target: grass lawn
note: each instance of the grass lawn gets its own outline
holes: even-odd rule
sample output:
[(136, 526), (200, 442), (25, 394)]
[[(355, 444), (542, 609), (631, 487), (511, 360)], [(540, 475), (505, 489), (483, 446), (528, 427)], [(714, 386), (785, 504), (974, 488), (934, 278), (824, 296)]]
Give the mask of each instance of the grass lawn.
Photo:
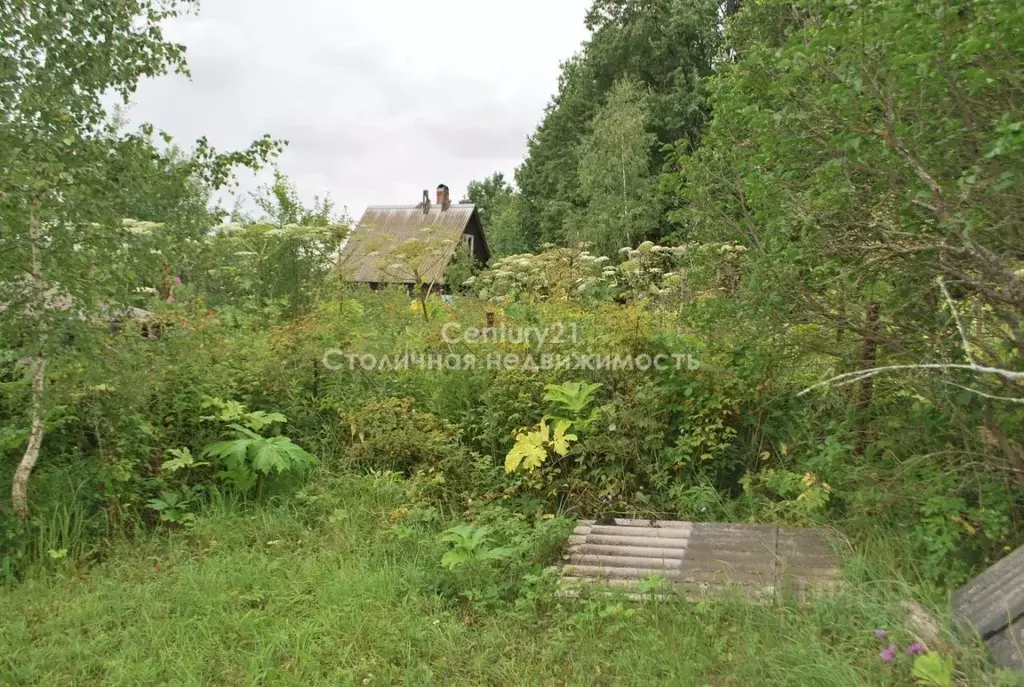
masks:
[[(20, 585), (0, 590), (0, 684), (81, 684), (490, 685), (831, 685), (911, 684), (910, 659), (901, 653), (891, 665), (881, 662), (874, 629), (884, 627), (901, 647), (913, 639), (899, 624), (898, 600), (914, 593), (898, 581), (870, 582), (869, 570), (851, 558), (846, 592), (808, 607), (761, 608), (731, 598), (704, 604), (669, 601), (630, 602), (618, 599), (557, 600), (546, 587), (534, 587), (516, 600), (482, 609), (438, 591), (446, 573), (438, 561), (444, 549), (432, 536), (393, 537), (388, 516), (402, 502), (402, 486), (379, 478), (350, 478), (330, 483), (312, 503), (212, 509), (189, 531), (166, 532), (118, 545), (105, 561), (88, 569), (38, 570)], [(975, 684), (994, 684), (995, 676), (982, 666), (977, 649), (955, 649), (958, 668)]]

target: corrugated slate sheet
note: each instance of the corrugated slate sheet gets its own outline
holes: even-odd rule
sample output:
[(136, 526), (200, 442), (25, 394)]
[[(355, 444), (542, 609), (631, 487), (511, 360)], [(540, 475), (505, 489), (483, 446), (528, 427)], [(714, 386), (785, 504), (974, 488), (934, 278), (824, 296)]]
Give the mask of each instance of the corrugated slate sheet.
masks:
[(789, 593), (801, 598), (816, 594), (835, 593), (840, 581), (839, 562), (824, 530), (792, 528), (769, 525), (700, 523), (620, 519), (600, 521), (580, 521), (570, 541), (565, 564), (562, 569), (563, 580), (568, 590), (579, 584), (621, 587), (633, 587), (652, 576), (658, 576), (680, 588), (688, 598), (694, 599), (736, 588), (755, 601), (767, 602)]
[(461, 241), (461, 236), (469, 224), (475, 209), (474, 205), (452, 205), (445, 211), (438, 205), (432, 205), (425, 213), (421, 206), (370, 206), (353, 231), (341, 252), (338, 264), (351, 281), (387, 283), (411, 283), (415, 282), (408, 268), (387, 257), (394, 248), (411, 239), (421, 239), (429, 235), (431, 244), (435, 244), (429, 256), (421, 261), (420, 268), (426, 280), (439, 283), (443, 281), (443, 273)]
[(956, 591), (953, 596), (953, 606), (955, 613), (981, 635), (986, 642), (998, 663), (1006, 667), (1024, 669), (1024, 581), (1024, 547), (1021, 547), (992, 566), (973, 580)]

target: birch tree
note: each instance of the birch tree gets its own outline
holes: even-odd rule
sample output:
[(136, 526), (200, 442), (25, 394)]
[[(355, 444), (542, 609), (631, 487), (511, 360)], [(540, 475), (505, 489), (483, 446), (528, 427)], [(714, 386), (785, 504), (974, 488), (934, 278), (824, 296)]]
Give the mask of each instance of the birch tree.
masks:
[[(44, 443), (47, 358), (54, 352), (57, 327), (90, 322), (116, 298), (117, 273), (110, 260), (129, 239), (118, 210), (134, 191), (132, 178), (119, 175), (125, 154), (153, 155), (153, 146), (125, 146), (119, 123), (108, 114), (104, 102), (114, 94), (127, 104), (141, 79), (171, 72), (187, 74), (184, 46), (165, 40), (160, 25), (196, 5), (192, 2), (176, 0), (115, 0), (75, 3), (58, 0), (8, 0), (0, 5), (0, 301), (3, 305), (2, 338), (15, 341), (32, 366), (30, 429), (26, 448), (14, 476), (11, 493), (14, 510), (22, 519), (28, 515), (28, 484)], [(192, 156), (195, 176), (213, 188), (228, 182), (233, 164), (256, 164), (281, 148), (267, 136), (245, 151), (220, 155), (202, 138)]]
[(587, 199), (587, 209), (574, 218), (574, 232), (582, 239), (593, 245), (596, 253), (612, 257), (623, 246), (632, 245), (650, 229), (654, 221), (651, 199), (650, 153), (657, 137), (647, 131), (648, 112), (644, 92), (634, 81), (622, 80), (613, 87), (607, 102), (593, 120), (590, 133), (583, 142), (579, 171), (581, 186)]

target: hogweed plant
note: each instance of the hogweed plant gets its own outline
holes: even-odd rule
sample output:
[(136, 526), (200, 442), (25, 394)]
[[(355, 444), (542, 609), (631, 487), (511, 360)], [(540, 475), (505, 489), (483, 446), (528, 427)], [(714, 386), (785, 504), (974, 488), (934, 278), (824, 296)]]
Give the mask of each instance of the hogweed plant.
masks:
[(564, 456), (569, 452), (570, 443), (577, 441), (579, 436), (568, 432), (570, 422), (565, 420), (560, 420), (555, 423), (553, 432), (544, 419), (531, 431), (524, 431), (516, 435), (516, 443), (506, 456), (505, 461), (506, 472), (511, 473), (522, 467), (527, 471), (531, 471), (541, 466), (549, 457), (549, 451), (559, 456)]
[(583, 382), (566, 382), (560, 385), (546, 385), (544, 400), (559, 406), (558, 415), (546, 414), (534, 428), (523, 428), (516, 436), (516, 443), (505, 457), (505, 471), (512, 474), (521, 467), (528, 471), (536, 470), (547, 461), (551, 453), (563, 457), (567, 455), (571, 444), (580, 438), (569, 430), (588, 430), (600, 415), (600, 408), (595, 408), (583, 416), (595, 399), (594, 394), (602, 385)]
[(447, 529), (439, 538), (440, 542), (448, 544), (450, 548), (441, 558), (441, 565), (450, 570), (477, 563), (508, 558), (515, 553), (511, 548), (503, 547), (488, 547), (489, 536), (491, 531), (487, 526), (475, 527), (466, 523)]
[(221, 468), (217, 475), (243, 493), (251, 490), (262, 477), (291, 472), (298, 472), (316, 464), (317, 459), (292, 441), (288, 436), (263, 436), (259, 432), (287, 422), (287, 418), (279, 413), (269, 413), (262, 411), (247, 411), (241, 403), (211, 398), (203, 406), (217, 408), (217, 414), (203, 419), (226, 423), (230, 439), (211, 444), (204, 449), (203, 456), (217, 459)]
[[(191, 527), (195, 521), (195, 515), (192, 511), (198, 505), (202, 490), (201, 486), (184, 484), (180, 489), (166, 489), (161, 491), (160, 496), (149, 499), (147, 508), (156, 512), (164, 524)], [(169, 475), (210, 465), (204, 461), (196, 461), (188, 447), (177, 449), (169, 449), (168, 454), (172, 457), (161, 464), (161, 472)]]
[(496, 577), (495, 563), (513, 558), (517, 551), (511, 547), (491, 546), (491, 528), (486, 526), (476, 526), (468, 524), (461, 524), (448, 529), (438, 537), (438, 541), (449, 546), (439, 562), (448, 571), (449, 581), (453, 586), (453, 591), (470, 602), (476, 604), (497, 598), (500, 594), (501, 581)]

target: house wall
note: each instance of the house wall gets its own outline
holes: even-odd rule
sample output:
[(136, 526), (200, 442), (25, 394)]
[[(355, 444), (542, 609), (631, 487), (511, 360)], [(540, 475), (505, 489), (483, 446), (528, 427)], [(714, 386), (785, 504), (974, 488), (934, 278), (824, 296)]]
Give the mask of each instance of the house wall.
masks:
[(473, 236), (474, 255), (479, 262), (485, 265), (489, 257), (486, 248), (486, 244), (480, 224), (475, 212), (463, 233)]

